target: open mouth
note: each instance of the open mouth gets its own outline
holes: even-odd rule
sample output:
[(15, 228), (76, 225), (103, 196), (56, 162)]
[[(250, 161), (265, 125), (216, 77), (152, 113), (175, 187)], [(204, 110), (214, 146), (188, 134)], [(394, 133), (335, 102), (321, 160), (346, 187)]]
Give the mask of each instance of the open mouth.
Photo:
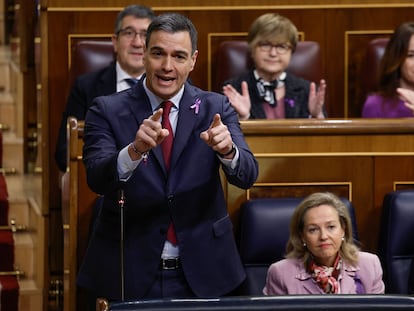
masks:
[(158, 79), (163, 82), (170, 82), (175, 80), (175, 78), (173, 77), (157, 76)]

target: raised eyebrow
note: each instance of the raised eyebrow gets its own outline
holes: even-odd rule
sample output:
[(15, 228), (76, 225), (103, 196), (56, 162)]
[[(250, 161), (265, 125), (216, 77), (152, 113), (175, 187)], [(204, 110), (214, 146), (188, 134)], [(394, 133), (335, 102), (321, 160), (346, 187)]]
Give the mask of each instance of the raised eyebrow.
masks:
[(124, 32), (126, 30), (130, 30), (135, 31), (134, 27), (130, 26), (127, 26), (123, 28)]
[(163, 49), (161, 47), (157, 46), (153, 46), (148, 49), (152, 52), (153, 51), (163, 51)]
[(319, 227), (319, 225), (315, 224), (309, 224), (304, 226), (306, 227), (304, 228), (312, 228)]
[[(183, 50), (178, 50), (173, 52), (174, 55), (182, 55), (188, 57), (189, 55), (189, 53), (187, 51)], [(163, 51), (165, 50), (161, 47), (157, 46), (153, 46), (148, 50), (153, 51)]]
[(183, 51), (179, 50), (175, 52), (175, 54), (186, 57), (189, 57), (189, 53), (187, 51), (181, 50)]
[(340, 221), (334, 220), (330, 220), (332, 221), (328, 221), (327, 220), (326, 225), (340, 225)]

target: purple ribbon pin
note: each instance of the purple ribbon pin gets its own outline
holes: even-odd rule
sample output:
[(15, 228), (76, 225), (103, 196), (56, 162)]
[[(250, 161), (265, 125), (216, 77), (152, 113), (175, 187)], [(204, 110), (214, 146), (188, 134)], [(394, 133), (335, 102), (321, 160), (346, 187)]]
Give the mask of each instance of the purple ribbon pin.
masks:
[(201, 100), (198, 98), (197, 98), (192, 106), (189, 107), (192, 109), (194, 109), (196, 116), (199, 112), (199, 108), (201, 103)]

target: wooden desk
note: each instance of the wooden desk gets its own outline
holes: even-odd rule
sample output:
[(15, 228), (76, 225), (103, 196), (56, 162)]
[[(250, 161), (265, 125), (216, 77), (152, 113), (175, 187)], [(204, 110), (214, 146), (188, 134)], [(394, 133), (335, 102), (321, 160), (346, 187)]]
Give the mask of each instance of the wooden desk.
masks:
[(337, 120), (296, 120), (266, 120), (242, 122), (242, 128), (248, 143), (259, 163), (259, 178), (251, 189), (244, 191), (230, 185), (226, 185), (227, 198), (232, 218), (236, 221), (239, 206), (246, 199), (257, 197), (271, 197), (302, 196), (317, 191), (330, 191), (348, 198), (355, 206), (359, 234), (364, 249), (376, 252), (377, 246), (380, 212), (383, 198), (386, 193), (395, 190), (414, 186), (414, 119), (359, 119)]

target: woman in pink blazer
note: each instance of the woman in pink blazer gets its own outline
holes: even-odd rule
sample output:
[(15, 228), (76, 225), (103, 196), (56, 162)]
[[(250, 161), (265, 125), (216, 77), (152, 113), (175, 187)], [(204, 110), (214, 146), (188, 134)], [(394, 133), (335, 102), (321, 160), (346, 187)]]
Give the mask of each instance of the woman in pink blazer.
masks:
[(346, 208), (340, 199), (331, 193), (314, 193), (303, 200), (296, 209), (292, 217), (290, 225), (290, 237), (288, 242), (286, 259), (281, 260), (271, 265), (268, 270), (266, 283), (262, 293), (266, 295), (309, 294), (383, 294), (385, 289), (382, 279), (382, 268), (378, 257), (372, 253), (361, 252), (353, 242), (351, 220)]

